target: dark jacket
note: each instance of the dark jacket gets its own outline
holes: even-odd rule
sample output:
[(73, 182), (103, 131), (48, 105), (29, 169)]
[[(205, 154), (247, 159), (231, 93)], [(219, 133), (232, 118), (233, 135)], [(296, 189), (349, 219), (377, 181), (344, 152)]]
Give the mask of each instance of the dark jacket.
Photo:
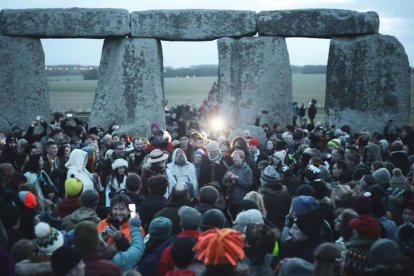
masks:
[(166, 206), (167, 206), (168, 202), (166, 198), (164, 196), (160, 195), (151, 195), (146, 198), (142, 204), (137, 210), (140, 216), (143, 225), (146, 230), (147, 228), (149, 223), (153, 218), (155, 213), (156, 213)]
[(119, 276), (121, 272), (119, 267), (114, 263), (113, 262), (106, 259), (105, 259), (103, 254), (99, 252), (95, 252), (93, 253), (84, 253), (83, 256), (83, 260), (85, 264), (85, 276), (106, 275), (114, 275)]
[(161, 216), (165, 217), (170, 219), (172, 223), (172, 229), (171, 234), (176, 235), (180, 233), (181, 231), (180, 222), (180, 218), (178, 214), (178, 210), (183, 206), (188, 204), (185, 203), (177, 202), (178, 203), (172, 202), (165, 207), (156, 213), (153, 218), (155, 218)]
[(216, 181), (220, 183), (222, 182), (223, 177), (227, 170), (227, 167), (223, 161), (222, 159), (219, 163), (220, 164), (213, 163), (209, 160), (207, 156), (203, 156), (200, 166), (199, 181), (199, 188), (200, 188), (209, 183), (213, 181)]
[(174, 241), (175, 237), (176, 236), (171, 236), (157, 247), (148, 253), (146, 253), (138, 264), (137, 269), (142, 275), (143, 276), (151, 276), (155, 275), (160, 259), (161, 256), (164, 250)]
[(80, 207), (80, 202), (79, 197), (64, 197), (55, 212), (59, 217), (63, 218), (71, 214)]
[(284, 185), (280, 190), (274, 190), (269, 187), (265, 186), (260, 190), (263, 197), (264, 205), (267, 211), (267, 215), (266, 218), (270, 220), (279, 229), (283, 228), (285, 218), (289, 211), (291, 203), (291, 197), (288, 192)]
[(64, 230), (67, 231), (73, 230), (77, 225), (78, 224), (83, 221), (90, 221), (96, 224), (100, 222), (101, 219), (99, 218), (94, 210), (90, 208), (85, 207), (81, 207), (73, 212), (73, 213), (67, 216), (62, 219), (62, 225)]

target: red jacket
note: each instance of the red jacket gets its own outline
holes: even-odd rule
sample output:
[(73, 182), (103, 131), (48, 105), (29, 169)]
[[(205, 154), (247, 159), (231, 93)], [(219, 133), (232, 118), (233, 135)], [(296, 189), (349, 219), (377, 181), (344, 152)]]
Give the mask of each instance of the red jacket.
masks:
[(116, 264), (109, 260), (105, 259), (102, 253), (98, 252), (93, 252), (95, 253), (84, 253), (83, 256), (83, 260), (85, 264), (85, 276), (90, 276), (101, 275), (110, 276), (114, 275), (119, 276), (121, 273), (120, 269)]
[[(156, 274), (157, 276), (161, 276), (166, 275), (168, 271), (172, 272), (175, 268), (175, 266), (171, 253), (172, 245), (169, 245), (163, 252), (160, 259)], [(200, 236), (200, 232), (197, 230), (182, 230), (182, 232), (176, 237), (179, 238), (188, 237), (192, 237), (196, 239)], [(182, 271), (178, 270), (173, 272), (178, 274), (170, 274), (173, 275), (190, 275), (188, 274), (179, 274), (179, 273), (188, 273), (184, 270)]]

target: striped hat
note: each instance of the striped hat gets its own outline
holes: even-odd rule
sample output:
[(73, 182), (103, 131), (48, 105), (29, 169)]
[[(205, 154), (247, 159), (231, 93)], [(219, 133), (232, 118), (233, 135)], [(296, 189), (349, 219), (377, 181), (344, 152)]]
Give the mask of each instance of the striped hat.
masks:
[(39, 222), (35, 227), (35, 234), (37, 239), (36, 242), (38, 248), (43, 254), (50, 255), (57, 249), (63, 245), (64, 243), (64, 239), (63, 234), (54, 228), (50, 227), (50, 225), (46, 223), (42, 222)]

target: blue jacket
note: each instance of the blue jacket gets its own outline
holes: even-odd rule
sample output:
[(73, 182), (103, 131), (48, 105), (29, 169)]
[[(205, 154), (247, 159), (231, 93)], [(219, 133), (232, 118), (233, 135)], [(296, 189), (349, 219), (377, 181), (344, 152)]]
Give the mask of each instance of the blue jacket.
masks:
[(144, 250), (144, 244), (142, 235), (140, 227), (141, 223), (140, 219), (132, 219), (128, 222), (130, 223), (131, 239), (131, 244), (129, 248), (125, 251), (118, 252), (113, 256), (112, 261), (120, 267), (121, 271), (125, 271), (134, 267), (142, 257)]

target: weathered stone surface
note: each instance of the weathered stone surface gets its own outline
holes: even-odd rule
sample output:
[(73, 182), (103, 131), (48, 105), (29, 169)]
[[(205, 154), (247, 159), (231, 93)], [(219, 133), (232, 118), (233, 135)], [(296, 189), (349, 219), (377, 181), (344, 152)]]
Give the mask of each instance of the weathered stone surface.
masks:
[(257, 114), (263, 110), (268, 111), (268, 114), (262, 116), (261, 123), (271, 123), (278, 122), (283, 125), (291, 123), (292, 117), (291, 102), (292, 104), (292, 79), (286, 43), (284, 38), (276, 37), (253, 37), (240, 39), (224, 38), (218, 40), (219, 62), (219, 91), (220, 111), (222, 116), (228, 123), (229, 127), (239, 128), (245, 125), (254, 125)]
[(50, 113), (49, 108), (49, 90), (45, 71), (44, 52), (40, 40), (28, 38), (17, 38), (0, 36), (0, 99), (0, 130), (5, 130), (13, 124), (23, 127), (27, 127), (36, 116), (40, 115), (47, 119)]
[(367, 34), (378, 33), (379, 27), (379, 18), (377, 12), (367, 12), (363, 13), (349, 10), (331, 9), (298, 9), (298, 10), (264, 11), (258, 13), (257, 24), (259, 35), (270, 35), (286, 37), (302, 37), (325, 38), (330, 38), (334, 36)]
[(142, 135), (147, 135), (150, 130), (150, 122), (157, 122), (161, 127), (165, 126), (164, 98), (163, 87), (163, 75), (162, 52), (160, 42), (154, 39), (139, 39), (125, 38), (123, 39), (106, 39), (103, 48), (99, 71), (99, 78), (98, 85), (89, 121), (90, 126), (101, 126), (106, 128), (113, 122), (124, 126), (129, 125), (129, 130), (131, 125), (136, 126), (136, 132)]
[(128, 11), (123, 9), (99, 9), (77, 8), (70, 8), (68, 9), (30, 9), (14, 10), (6, 9), (1, 11), (0, 18), (0, 30), (2, 35), (26, 36), (44, 38), (95, 38), (117, 36), (124, 36), (130, 34), (130, 15)]
[(131, 13), (131, 33), (132, 37), (141, 37), (156, 38), (165, 40), (186, 41), (199, 41), (212, 40), (223, 37), (234, 37), (251, 36), (256, 33), (256, 13), (252, 11), (214, 10), (150, 10)]
[(327, 70), (327, 87), (325, 105), (328, 123), (337, 125), (350, 124), (356, 132), (364, 128), (382, 132), (384, 126), (388, 119), (393, 118), (398, 126), (408, 123), (410, 114), (410, 69), (407, 56), (403, 47), (395, 37), (376, 34), (378, 35), (369, 35), (352, 38), (335, 38), (331, 40)]

